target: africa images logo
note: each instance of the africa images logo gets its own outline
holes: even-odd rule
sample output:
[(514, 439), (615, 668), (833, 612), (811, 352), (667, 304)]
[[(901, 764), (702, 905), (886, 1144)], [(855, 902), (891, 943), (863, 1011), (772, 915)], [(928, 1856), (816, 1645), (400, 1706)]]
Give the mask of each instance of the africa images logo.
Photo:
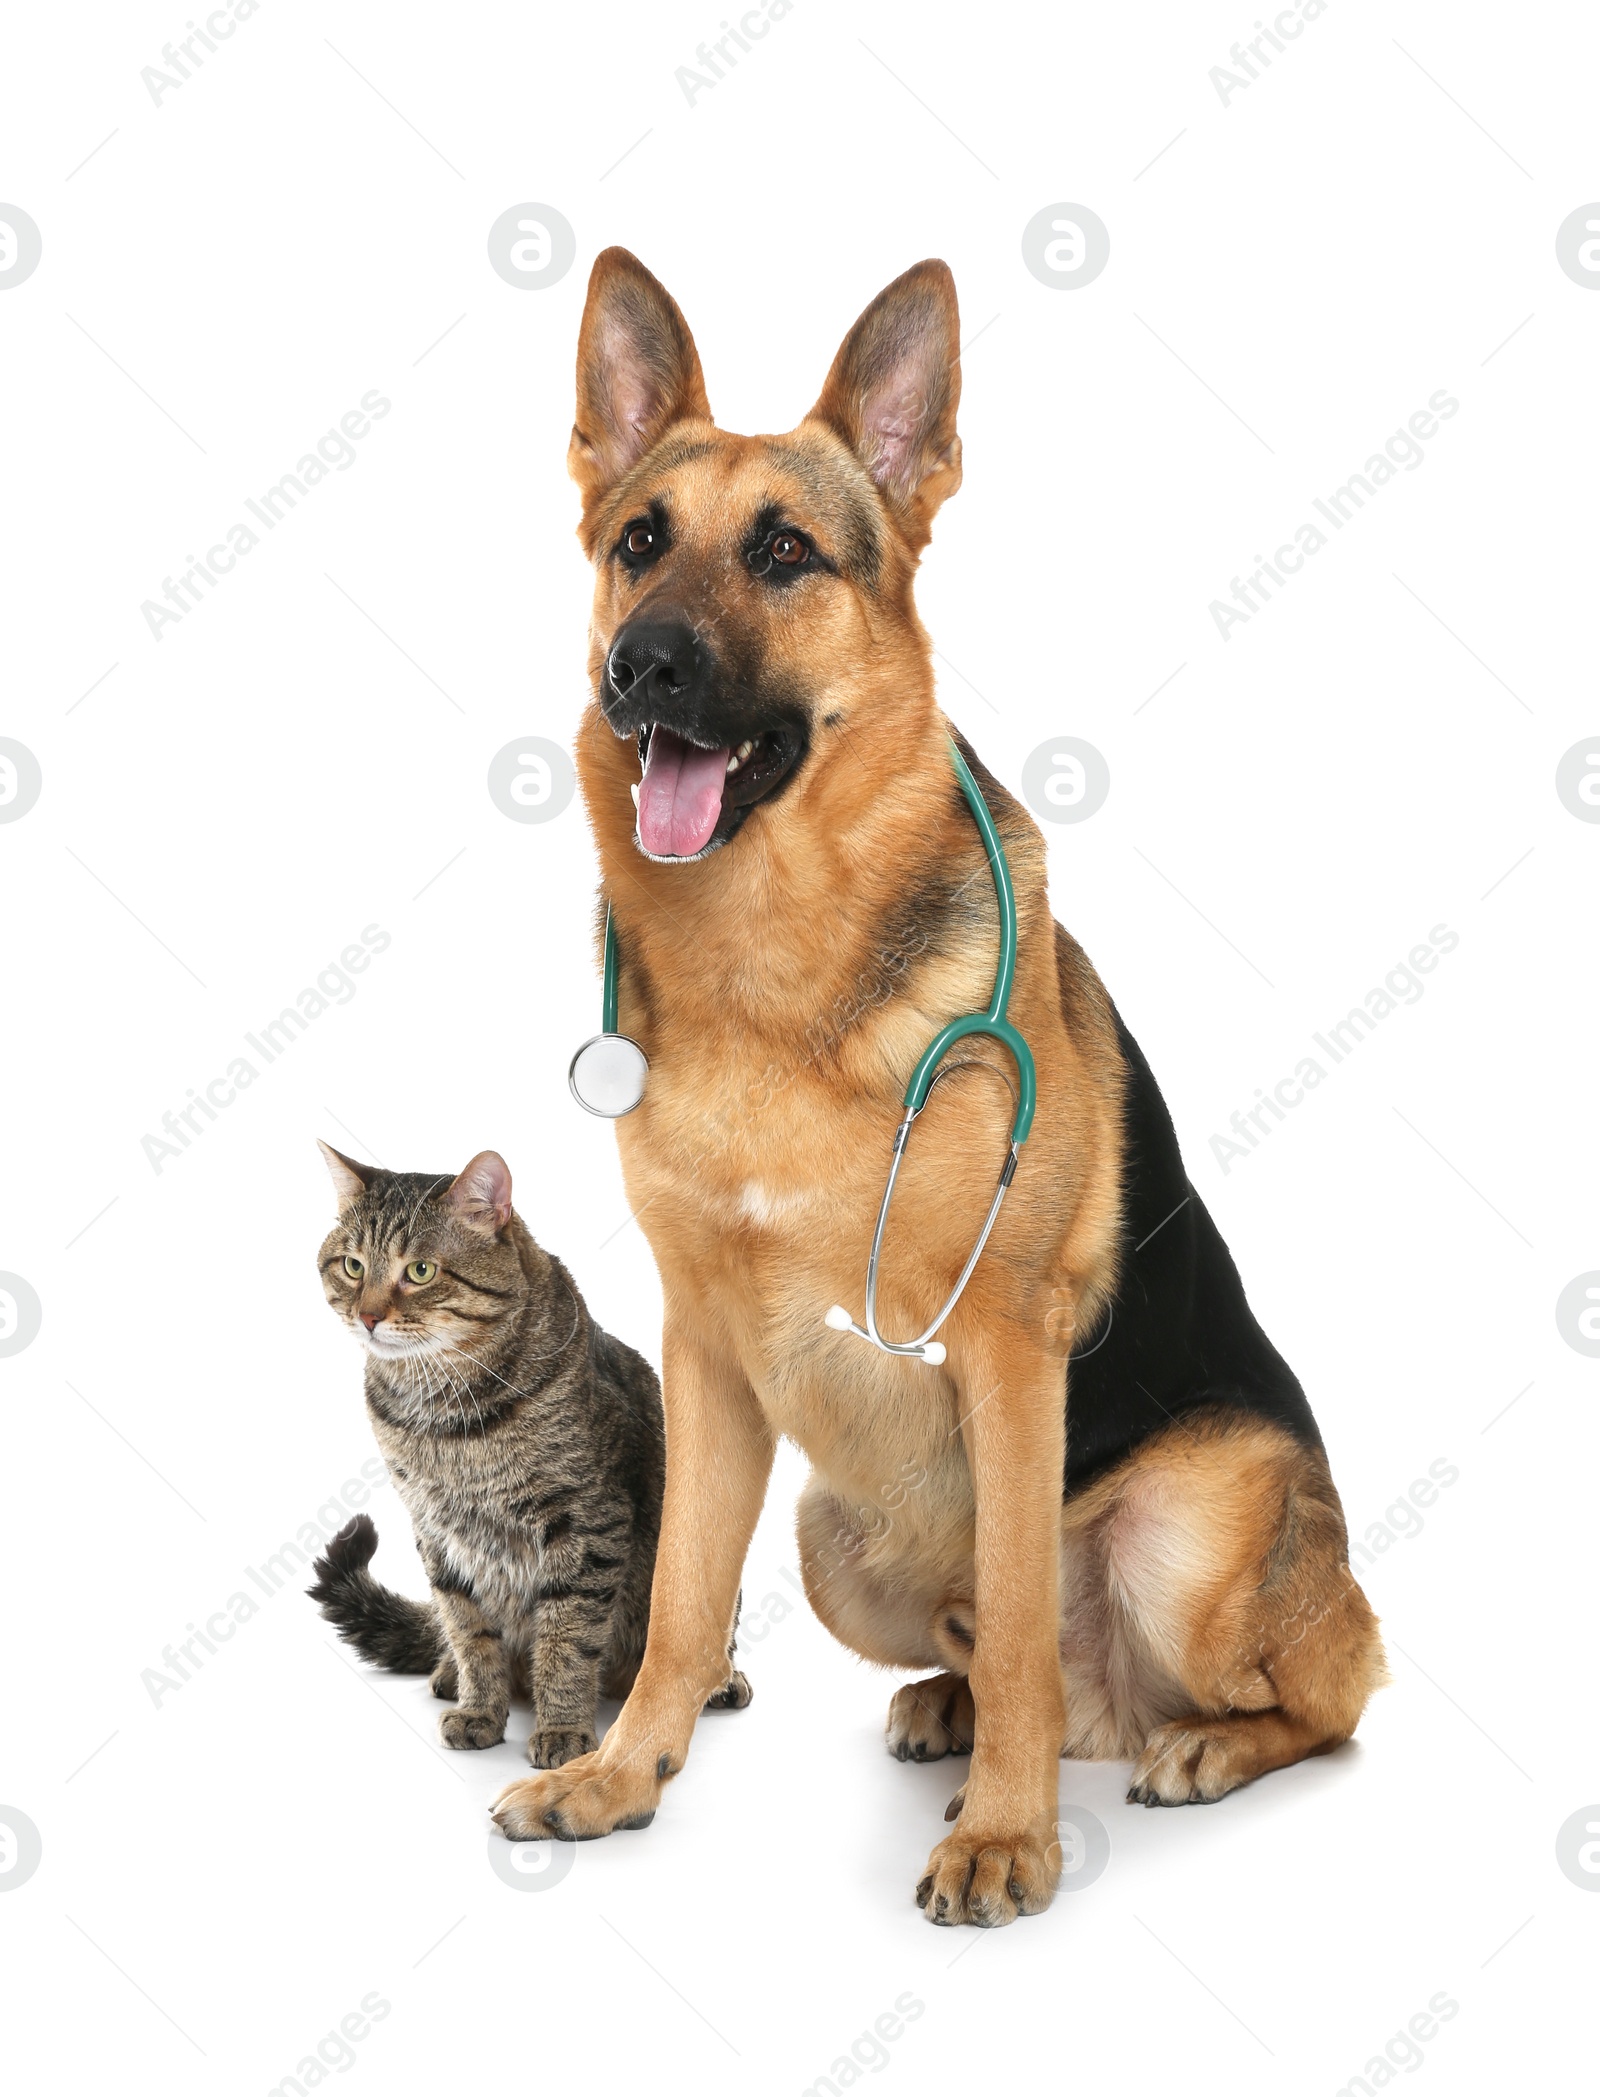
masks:
[[(1368, 457), (1363, 468), (1324, 496), (1312, 497), (1312, 507), (1333, 532), (1339, 532), (1401, 471), (1414, 472), (1426, 462), (1423, 444), (1459, 411), (1459, 402), (1442, 387), (1431, 393), (1426, 406), (1413, 412), (1404, 428), (1396, 428), (1383, 447)], [(1216, 598), (1208, 608), (1222, 641), (1231, 640), (1231, 630), (1265, 609), (1282, 587), (1304, 568), (1307, 558), (1318, 554), (1329, 542), (1329, 533), (1309, 519), (1294, 530), (1294, 543), (1283, 542), (1271, 556), (1255, 555), (1256, 569), (1246, 578), (1233, 577), (1231, 587), (1232, 604)]]
[(1352, 1006), (1343, 1018), (1310, 1037), (1326, 1062), (1308, 1053), (1269, 1091), (1258, 1086), (1254, 1104), (1230, 1116), (1230, 1134), (1212, 1134), (1210, 1148), (1225, 1177), (1236, 1161), (1244, 1159), (1318, 1086), (1401, 1006), (1418, 1003), (1426, 990), (1421, 978), (1437, 969), (1440, 959), (1459, 946), (1459, 935), (1443, 922), (1431, 928), (1427, 940), (1412, 947), (1406, 960), (1395, 964), (1359, 1005)]
[(140, 1146), (158, 1178), (166, 1162), (177, 1158), (229, 1107), (333, 1005), (348, 1004), (358, 991), (354, 979), (393, 943), (389, 932), (375, 923), (369, 925), (299, 993), (293, 1004), (284, 1006), (276, 1017), (242, 1037), (259, 1062), (237, 1052), (224, 1071), (198, 1089), (189, 1086), (185, 1103), (161, 1116), (161, 1134), (144, 1133)]
[[(293, 470), (255, 496), (245, 497), (244, 506), (265, 532), (272, 532), (329, 473), (348, 471), (358, 460), (355, 444), (390, 412), (391, 402), (374, 387), (363, 394), (358, 405), (344, 414), (337, 428), (330, 427), (311, 450), (301, 456)], [(205, 595), (261, 542), (261, 535), (242, 519), (225, 529), (226, 545), (220, 539), (201, 556), (186, 555), (187, 566), (178, 578), (164, 577), (163, 603), (147, 597), (140, 609), (154, 641), (162, 642), (164, 626), (178, 624), (205, 601)]]

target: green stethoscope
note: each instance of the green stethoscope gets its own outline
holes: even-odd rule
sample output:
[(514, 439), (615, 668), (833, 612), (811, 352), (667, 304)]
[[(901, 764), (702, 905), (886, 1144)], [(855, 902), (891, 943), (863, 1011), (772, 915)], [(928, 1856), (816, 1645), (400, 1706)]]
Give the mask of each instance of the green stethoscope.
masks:
[[(829, 1309), (825, 1321), (832, 1330), (854, 1333), (889, 1354), (914, 1357), (934, 1366), (945, 1361), (946, 1349), (934, 1337), (958, 1303), (991, 1234), (1016, 1171), (1021, 1147), (1030, 1132), (1036, 1105), (1036, 1071), (1031, 1049), (1006, 1016), (1017, 957), (1017, 914), (1014, 888), (1000, 835), (967, 764), (952, 741), (949, 749), (958, 781), (980, 833), (994, 884), (1000, 920), (1000, 952), (992, 997), (986, 1012), (966, 1014), (947, 1023), (930, 1041), (914, 1069), (904, 1097), (904, 1114), (895, 1131), (890, 1167), (868, 1258), (864, 1325), (856, 1323), (842, 1305)], [(877, 1326), (876, 1305), (879, 1267), (889, 1210), (912, 1126), (926, 1104), (945, 1057), (957, 1042), (974, 1035), (989, 1036), (1009, 1050), (1018, 1075), (1017, 1102), (1006, 1159), (987, 1216), (953, 1289), (929, 1326), (916, 1340), (900, 1343), (885, 1340)], [(579, 1104), (592, 1114), (615, 1119), (630, 1113), (643, 1098), (649, 1063), (640, 1045), (617, 1031), (617, 948), (612, 916), (608, 905), (603, 963), (603, 1031), (577, 1050), (569, 1070), (569, 1085)]]

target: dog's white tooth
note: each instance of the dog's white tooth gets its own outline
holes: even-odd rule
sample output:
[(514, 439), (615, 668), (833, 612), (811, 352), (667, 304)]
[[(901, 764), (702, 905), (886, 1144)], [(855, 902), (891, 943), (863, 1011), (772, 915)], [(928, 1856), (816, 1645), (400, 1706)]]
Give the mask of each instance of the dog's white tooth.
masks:
[(633, 782), (630, 789), (633, 802), (637, 810), (639, 804), (640, 796), (640, 782)]
[(730, 754), (724, 772), (730, 774), (738, 769), (740, 760), (736, 754)]
[(754, 747), (753, 740), (746, 739), (739, 747), (736, 753), (736, 758), (741, 762), (749, 757)]

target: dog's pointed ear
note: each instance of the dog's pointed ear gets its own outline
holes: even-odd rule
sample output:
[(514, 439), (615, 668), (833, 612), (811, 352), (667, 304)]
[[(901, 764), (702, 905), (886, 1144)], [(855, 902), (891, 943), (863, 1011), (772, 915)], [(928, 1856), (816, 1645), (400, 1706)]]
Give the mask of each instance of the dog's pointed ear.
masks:
[(568, 455), (569, 471), (580, 488), (586, 513), (678, 420), (712, 419), (696, 347), (679, 307), (654, 276), (627, 250), (613, 246), (597, 256), (591, 275), (578, 346), (576, 419)]
[(934, 512), (961, 485), (960, 441), (955, 428), (960, 392), (959, 310), (953, 277), (945, 262), (921, 261), (889, 285), (867, 307), (843, 341), (810, 418), (825, 423), (850, 446), (874, 478), (915, 550), (927, 542)]

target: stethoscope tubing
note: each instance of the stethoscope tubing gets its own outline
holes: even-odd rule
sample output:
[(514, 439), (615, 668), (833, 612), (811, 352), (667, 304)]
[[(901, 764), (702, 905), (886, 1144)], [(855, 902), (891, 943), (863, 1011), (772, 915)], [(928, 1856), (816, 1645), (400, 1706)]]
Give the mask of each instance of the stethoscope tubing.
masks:
[(1012, 1143), (987, 1215), (967, 1260), (946, 1301), (924, 1332), (915, 1341), (896, 1343), (884, 1339), (877, 1325), (876, 1304), (879, 1264), (890, 1206), (916, 1110), (908, 1110), (896, 1131), (890, 1169), (873, 1236), (868, 1262), (864, 1330), (852, 1323), (850, 1328), (885, 1352), (925, 1358), (931, 1342), (959, 1301), (993, 1230), (1019, 1161), (1019, 1145)]
[[(1017, 961), (1018, 919), (1015, 893), (1002, 840), (971, 771), (952, 738), (948, 747), (958, 783), (978, 828), (995, 889), (1000, 925), (999, 952), (993, 991), (987, 1011), (964, 1014), (941, 1027), (922, 1053), (906, 1087), (903, 1116), (895, 1131), (890, 1167), (872, 1238), (866, 1278), (865, 1327), (855, 1322), (841, 1306), (833, 1306), (826, 1320), (832, 1329), (851, 1332), (885, 1352), (938, 1365), (946, 1355), (935, 1337), (960, 1300), (996, 1224), (1034, 1118), (1037, 1098), (1036, 1066), (1028, 1042), (1006, 1015)], [(914, 1123), (926, 1104), (944, 1058), (958, 1041), (974, 1036), (991, 1037), (1009, 1052), (1017, 1070), (1017, 1102), (1006, 1161), (984, 1222), (959, 1276), (934, 1320), (916, 1340), (896, 1343), (883, 1337), (877, 1322), (878, 1278), (889, 1210)], [(618, 952), (611, 908), (608, 900), (604, 936), (602, 1033), (574, 1056), (568, 1080), (575, 1097), (589, 1112), (615, 1119), (632, 1108), (597, 1105), (586, 1099), (577, 1079), (584, 1051), (618, 1035)], [(638, 1044), (629, 1042), (645, 1072), (649, 1064)]]
[[(905, 1091), (905, 1113), (895, 1132), (890, 1167), (869, 1253), (864, 1328), (836, 1306), (829, 1316), (830, 1326), (854, 1333), (887, 1353), (917, 1358), (937, 1366), (946, 1356), (935, 1336), (956, 1307), (994, 1229), (1034, 1118), (1037, 1094), (1036, 1066), (1028, 1042), (1006, 1017), (1016, 967), (1018, 927), (1015, 893), (1002, 841), (969, 767), (952, 739), (949, 750), (957, 778), (981, 836), (995, 889), (1000, 921), (1000, 947), (993, 992), (987, 1012), (962, 1015), (939, 1030), (920, 1057)], [(952, 1289), (935, 1318), (917, 1339), (897, 1344), (883, 1337), (877, 1322), (877, 1282), (888, 1213), (913, 1124), (926, 1103), (944, 1057), (958, 1041), (978, 1035), (995, 1039), (1010, 1052), (1018, 1072), (1017, 1103), (1006, 1161), (981, 1230)]]

